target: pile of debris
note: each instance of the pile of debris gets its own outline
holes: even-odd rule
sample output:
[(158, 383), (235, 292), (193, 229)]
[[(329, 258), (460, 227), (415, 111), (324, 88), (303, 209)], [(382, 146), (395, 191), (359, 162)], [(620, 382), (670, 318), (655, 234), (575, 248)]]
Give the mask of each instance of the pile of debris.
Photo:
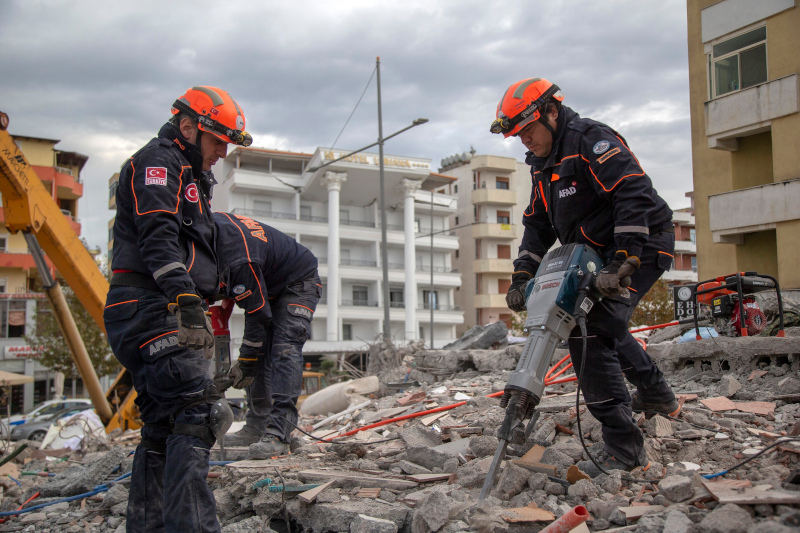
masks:
[[(601, 441), (600, 425), (581, 404), (576, 412), (575, 382), (549, 387), (539, 409), (542, 414), (532, 433), (511, 443), (493, 491), (480, 505), (477, 498), (499, 441), (494, 437), (505, 413), (494, 394), (503, 390), (521, 352), (519, 345), (495, 350), (456, 350), (422, 351), (419, 346), (382, 357), (391, 368), (380, 369), (388, 393), (340, 416), (302, 417), (300, 427), (317, 439), (346, 441), (342, 443), (321, 442), (298, 432), (291, 455), (263, 461), (244, 460), (212, 467), (208, 482), (214, 491), (223, 532), (293, 531), (406, 532), (536, 532), (579, 505), (588, 509), (588, 520), (572, 531), (775, 533), (796, 531), (800, 524), (800, 439), (789, 438), (800, 434), (800, 331), (787, 330), (788, 338), (708, 339), (685, 344), (656, 344), (648, 347), (684, 404), (679, 418), (637, 415), (652, 464), (648, 471), (614, 472), (591, 479), (577, 469), (576, 463), (586, 458), (578, 433), (578, 414), (586, 445), (595, 450)], [(27, 450), (8, 463), (29, 472), (46, 472), (45, 476), (1, 476), (2, 511), (16, 510), (37, 491), (41, 495), (29, 504), (59, 503), (8, 519), (0, 531), (124, 531), (127, 479), (107, 484), (131, 470), (131, 444), (99, 453), (72, 452), (65, 460)], [(558, 349), (553, 362), (567, 354)], [(72, 501), (58, 501), (76, 495), (84, 495)], [(394, 349), (385, 345), (377, 353)]]

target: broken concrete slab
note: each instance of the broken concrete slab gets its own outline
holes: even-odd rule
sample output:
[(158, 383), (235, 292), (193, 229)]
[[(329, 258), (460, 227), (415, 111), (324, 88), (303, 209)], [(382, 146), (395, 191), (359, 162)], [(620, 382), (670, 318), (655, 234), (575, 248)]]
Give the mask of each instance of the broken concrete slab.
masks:
[(393, 522), (399, 529), (404, 527), (411, 514), (412, 510), (403, 504), (392, 504), (382, 503), (369, 499), (359, 499), (332, 503), (319, 503), (312, 505), (303, 504), (297, 500), (287, 500), (287, 510), (293, 518), (303, 525), (305, 530), (316, 532), (339, 531), (350, 531), (350, 527), (360, 514)]
[(694, 496), (694, 491), (691, 478), (679, 475), (673, 475), (663, 478), (658, 485), (659, 491), (672, 502), (681, 502), (689, 499)]
[(260, 516), (253, 516), (241, 521), (226, 525), (227, 526), (221, 528), (221, 533), (271, 533), (273, 531)]
[(452, 343), (447, 344), (443, 348), (447, 350), (476, 350), (487, 349), (498, 343), (506, 342), (508, 333), (508, 329), (504, 322), (500, 321), (484, 326), (479, 325), (469, 329), (461, 338)]
[(359, 514), (351, 524), (350, 529), (350, 533), (396, 533), (398, 530), (398, 526), (392, 521), (367, 515)]
[(748, 529), (754, 522), (752, 517), (745, 509), (733, 504), (725, 504), (716, 508), (710, 513), (700, 522), (699, 526), (702, 531), (710, 533), (746, 533)]
[(718, 384), (718, 391), (719, 395), (727, 397), (731, 397), (741, 390), (742, 386), (736, 377), (730, 374), (725, 374), (720, 380)]
[(450, 500), (442, 491), (434, 491), (424, 499), (420, 500), (414, 511), (411, 529), (412, 533), (426, 533), (431, 531), (435, 532), (442, 528), (449, 520)]

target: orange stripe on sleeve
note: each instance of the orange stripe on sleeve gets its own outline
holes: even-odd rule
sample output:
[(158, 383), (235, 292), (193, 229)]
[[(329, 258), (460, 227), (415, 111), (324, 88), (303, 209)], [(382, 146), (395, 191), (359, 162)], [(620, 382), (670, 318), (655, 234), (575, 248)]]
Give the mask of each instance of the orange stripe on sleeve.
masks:
[(580, 228), (581, 232), (586, 239), (597, 246), (602, 246), (601, 244), (594, 241), (587, 236), (582, 227)]
[(242, 237), (244, 246), (246, 251), (247, 259), (248, 257), (248, 262), (253, 262), (250, 260), (249, 251), (249, 247), (248, 249), (246, 238), (243, 232), (238, 224), (234, 221), (231, 218), (227, 213), (220, 213), (223, 215), (231, 221), (238, 230), (239, 230)]
[(248, 314), (251, 314), (263, 308), (266, 303), (265, 299), (263, 295), (263, 291), (261, 287), (260, 282), (257, 277), (252, 266), (252, 263), (248, 263), (249, 268), (250, 267), (254, 277), (259, 287), (259, 291), (261, 295), (262, 299), (262, 305), (257, 308), (253, 310), (248, 312)]
[(674, 257), (673, 255), (666, 252), (660, 251), (658, 251), (658, 253), (666, 255), (674, 259)]
[(541, 194), (542, 198), (546, 211), (548, 211), (548, 206), (543, 189), (542, 183), (543, 182), (539, 181), (539, 190)]
[(130, 303), (138, 302), (138, 300), (132, 300), (128, 301), (120, 302), (117, 303), (105, 306), (106, 309), (112, 307), (119, 305)]
[(157, 336), (147, 341), (138, 347), (140, 348), (140, 349), (149, 343), (161, 337), (168, 335), (173, 334), (178, 332), (178, 330), (173, 330), (175, 331), (170, 331)]

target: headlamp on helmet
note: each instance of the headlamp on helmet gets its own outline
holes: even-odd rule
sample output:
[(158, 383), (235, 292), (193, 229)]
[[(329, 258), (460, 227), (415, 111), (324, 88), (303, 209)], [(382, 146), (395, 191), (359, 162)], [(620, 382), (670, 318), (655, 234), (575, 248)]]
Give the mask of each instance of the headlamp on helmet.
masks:
[(544, 79), (538, 78), (532, 78), (519, 81), (508, 88), (497, 106), (496, 118), (490, 128), (491, 133), (502, 134), (506, 137), (516, 135), (528, 124), (533, 121), (545, 120), (544, 112), (546, 108), (546, 104), (555, 100), (559, 102), (563, 101), (564, 97), (558, 86)]

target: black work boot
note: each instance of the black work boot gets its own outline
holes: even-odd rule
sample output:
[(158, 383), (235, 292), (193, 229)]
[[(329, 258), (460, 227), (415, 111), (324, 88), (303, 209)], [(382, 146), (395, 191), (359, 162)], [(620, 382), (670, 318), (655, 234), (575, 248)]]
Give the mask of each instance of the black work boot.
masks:
[(237, 432), (228, 434), (225, 437), (224, 443), (225, 447), (247, 447), (259, 441), (261, 437), (260, 433), (251, 432), (246, 426)]
[(660, 414), (675, 417), (679, 414), (681, 407), (673, 393), (671, 400), (665, 401), (649, 401), (643, 398), (638, 390), (632, 394), (631, 408), (633, 412), (644, 412), (647, 414)]
[[(646, 449), (642, 447), (634, 464), (631, 464), (616, 457), (604, 449), (595, 456), (595, 461), (606, 471), (616, 470), (631, 471), (638, 467), (642, 467), (644, 472), (650, 468), (650, 462), (647, 456)], [(579, 469), (594, 479), (603, 472), (590, 460), (585, 460), (577, 463)]]

